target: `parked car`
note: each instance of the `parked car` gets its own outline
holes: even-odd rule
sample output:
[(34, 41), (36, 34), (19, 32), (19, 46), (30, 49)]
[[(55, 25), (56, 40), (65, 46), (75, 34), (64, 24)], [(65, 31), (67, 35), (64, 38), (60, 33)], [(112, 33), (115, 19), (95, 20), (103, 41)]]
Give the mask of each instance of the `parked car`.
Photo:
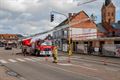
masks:
[(8, 42), (5, 46), (5, 50), (12, 50), (12, 45), (9, 43)]

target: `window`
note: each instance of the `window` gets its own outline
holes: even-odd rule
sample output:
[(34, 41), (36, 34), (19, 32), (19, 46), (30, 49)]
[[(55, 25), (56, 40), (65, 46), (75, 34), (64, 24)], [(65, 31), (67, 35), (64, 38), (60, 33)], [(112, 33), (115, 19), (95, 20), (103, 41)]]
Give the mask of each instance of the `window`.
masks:
[(64, 35), (64, 30), (62, 30), (62, 35)]
[(109, 19), (108, 21), (110, 24), (111, 20), (111, 19)]
[(67, 30), (65, 30), (64, 33), (65, 36), (67, 36)]
[(114, 13), (112, 13), (112, 16), (114, 16)]
[(108, 12), (108, 16), (110, 16), (110, 12)]

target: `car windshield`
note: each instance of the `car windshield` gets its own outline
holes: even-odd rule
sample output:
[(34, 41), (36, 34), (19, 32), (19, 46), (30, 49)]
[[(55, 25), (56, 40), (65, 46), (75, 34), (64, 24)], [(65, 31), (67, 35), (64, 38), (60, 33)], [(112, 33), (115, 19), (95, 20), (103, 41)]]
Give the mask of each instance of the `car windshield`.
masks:
[(40, 45), (52, 45), (52, 42), (45, 42)]
[(11, 46), (13, 44), (8, 44), (6, 45)]

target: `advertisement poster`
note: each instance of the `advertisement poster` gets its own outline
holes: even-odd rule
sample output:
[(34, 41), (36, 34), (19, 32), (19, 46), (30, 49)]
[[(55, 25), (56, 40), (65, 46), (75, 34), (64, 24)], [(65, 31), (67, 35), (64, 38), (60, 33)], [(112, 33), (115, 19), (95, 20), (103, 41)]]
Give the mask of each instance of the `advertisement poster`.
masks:
[(120, 56), (120, 45), (116, 45), (116, 56)]

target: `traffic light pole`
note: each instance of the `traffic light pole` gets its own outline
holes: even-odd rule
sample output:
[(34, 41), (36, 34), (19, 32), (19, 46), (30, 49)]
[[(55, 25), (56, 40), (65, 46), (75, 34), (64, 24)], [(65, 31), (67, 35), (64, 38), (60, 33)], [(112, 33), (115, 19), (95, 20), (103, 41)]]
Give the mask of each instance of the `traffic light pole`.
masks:
[[(50, 15), (51, 13), (51, 16), (53, 12), (54, 13), (58, 14), (63, 15), (67, 18), (68, 18), (68, 26), (69, 24), (68, 31), (68, 39), (69, 43), (68, 46), (69, 44), (68, 49), (68, 60), (69, 64), (71, 62), (70, 59), (70, 58), (72, 54), (72, 48), (71, 43), (71, 39), (70, 34), (72, 37), (72, 32), (70, 26), (70, 17), (66, 15), (55, 11), (51, 11)], [(71, 34), (70, 32), (71, 30)]]
[(68, 37), (69, 41), (68, 52), (68, 60), (69, 64), (71, 62), (71, 58), (70, 60), (72, 53), (72, 47), (71, 43), (72, 35), (72, 31), (70, 25), (70, 17), (68, 17), (68, 23), (69, 27), (68, 28)]

